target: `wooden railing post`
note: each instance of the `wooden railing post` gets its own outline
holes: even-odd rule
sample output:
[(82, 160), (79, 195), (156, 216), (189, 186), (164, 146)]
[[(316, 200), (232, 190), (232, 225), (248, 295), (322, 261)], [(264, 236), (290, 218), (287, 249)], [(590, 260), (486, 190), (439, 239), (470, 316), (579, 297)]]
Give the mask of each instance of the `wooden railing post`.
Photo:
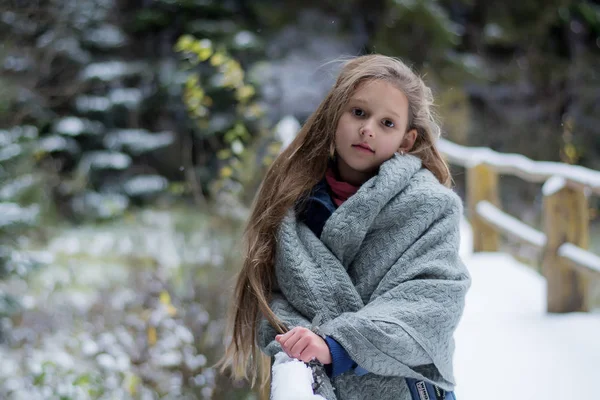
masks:
[(546, 247), (543, 252), (542, 270), (546, 278), (547, 286), (547, 311), (551, 313), (562, 313), (582, 311), (589, 311), (588, 297), (588, 285), (586, 278), (573, 269), (569, 264), (558, 255), (558, 248), (567, 241), (586, 250), (589, 245), (589, 215), (588, 200), (583, 190), (570, 188), (563, 185), (555, 178), (551, 178), (544, 187), (543, 217), (544, 221), (544, 229), (547, 239)]
[(490, 166), (483, 164), (478, 164), (467, 168), (467, 202), (469, 217), (472, 225), (473, 237), (473, 251), (478, 252), (485, 251), (494, 252), (499, 250), (499, 243), (500, 239), (499, 234), (495, 229), (489, 226), (477, 215), (476, 206), (480, 201), (485, 200), (498, 207), (500, 206), (498, 183), (498, 175)]

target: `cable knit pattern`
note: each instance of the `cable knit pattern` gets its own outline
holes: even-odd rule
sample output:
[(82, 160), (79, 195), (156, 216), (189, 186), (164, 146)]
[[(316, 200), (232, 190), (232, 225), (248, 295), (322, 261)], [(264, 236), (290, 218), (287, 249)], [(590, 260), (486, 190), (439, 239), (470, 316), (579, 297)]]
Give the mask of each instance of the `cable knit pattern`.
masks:
[[(425, 379), (448, 391), (455, 389), (452, 362), (454, 350), (453, 335), (463, 311), (465, 294), (470, 284), (470, 277), (459, 256), (459, 224), (462, 208), (460, 198), (452, 191), (442, 186), (430, 172), (422, 167), (420, 159), (411, 155), (395, 155), (381, 166), (378, 174), (362, 185), (360, 189), (337, 209), (327, 221), (319, 238), (290, 211), (283, 220), (277, 236), (276, 266), (277, 284), (270, 305), (277, 316), (290, 327), (304, 326), (335, 339), (358, 365), (370, 372), (360, 377), (350, 370), (330, 381), (325, 375), (317, 392), (329, 400), (378, 399), (411, 399), (404, 378)], [(258, 335), (259, 346), (267, 354), (272, 356), (282, 349), (274, 340), (276, 332), (264, 319), (260, 321)], [(322, 378), (325, 373), (315, 371)]]

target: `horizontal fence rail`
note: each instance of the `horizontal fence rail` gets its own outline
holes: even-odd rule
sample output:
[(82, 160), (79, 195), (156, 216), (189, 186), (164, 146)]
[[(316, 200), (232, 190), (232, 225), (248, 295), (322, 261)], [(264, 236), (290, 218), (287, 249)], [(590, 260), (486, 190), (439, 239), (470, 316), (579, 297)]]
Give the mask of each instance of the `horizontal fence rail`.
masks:
[(477, 215), (488, 224), (492, 226), (499, 231), (511, 237), (515, 237), (521, 241), (533, 246), (541, 251), (546, 246), (547, 239), (545, 234), (533, 228), (507, 213), (496, 207), (487, 201), (483, 200), (478, 203), (476, 207)]
[(505, 154), (496, 152), (488, 148), (461, 146), (441, 138), (437, 144), (449, 163), (467, 168), (471, 165), (484, 163), (494, 168), (495, 172), (499, 174), (517, 176), (528, 182), (537, 183), (544, 182), (553, 177), (560, 177), (566, 180), (566, 186), (577, 188), (585, 188), (600, 196), (600, 172), (579, 166), (555, 162), (546, 162), (534, 161), (520, 154)]
[[(466, 168), (466, 197), (467, 209), (473, 229), (474, 251), (499, 251), (500, 233), (541, 250), (542, 271), (547, 281), (547, 312), (559, 313), (590, 310), (589, 279), (600, 279), (600, 256), (589, 251), (589, 195), (600, 195), (600, 172), (582, 167), (555, 162), (538, 162), (518, 154), (503, 154), (487, 148), (471, 148), (440, 139), (439, 144), (440, 150), (449, 163)], [(515, 176), (532, 183), (544, 183), (542, 188), (543, 202), (543, 231), (538, 230), (503, 211), (500, 202), (498, 177), (502, 174)]]
[[(504, 212), (486, 201), (482, 201), (477, 204), (476, 210), (479, 217), (499, 231), (510, 237), (516, 238), (521, 242), (529, 244), (539, 250), (543, 250), (547, 242), (547, 236), (542, 232), (533, 228), (512, 216)], [(562, 257), (565, 261), (570, 262), (579, 272), (590, 275), (600, 274), (600, 257), (597, 255), (570, 243), (565, 243), (558, 248), (558, 255)]]

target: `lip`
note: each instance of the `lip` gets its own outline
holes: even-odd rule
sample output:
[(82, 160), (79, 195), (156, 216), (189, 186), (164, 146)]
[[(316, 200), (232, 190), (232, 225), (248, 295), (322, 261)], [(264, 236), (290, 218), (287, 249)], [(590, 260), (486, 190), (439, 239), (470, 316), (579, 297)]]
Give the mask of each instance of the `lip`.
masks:
[(358, 148), (362, 150), (369, 151), (370, 153), (374, 153), (374, 150), (366, 143), (359, 143), (361, 144), (356, 144), (351, 146), (354, 147)]

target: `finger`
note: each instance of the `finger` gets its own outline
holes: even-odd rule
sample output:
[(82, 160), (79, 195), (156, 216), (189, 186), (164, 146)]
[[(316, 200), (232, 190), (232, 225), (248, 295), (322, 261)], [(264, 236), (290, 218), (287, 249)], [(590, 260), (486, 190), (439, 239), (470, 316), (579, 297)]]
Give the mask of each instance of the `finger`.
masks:
[(286, 346), (286, 343), (290, 336), (294, 333), (294, 329), (290, 330), (284, 334), (282, 334), (276, 335), (276, 339), (277, 341), (280, 345), (282, 349), (288, 356), (288, 357), (293, 358), (289, 350)]
[(280, 344), (281, 346), (288, 355), (288, 356), (293, 358), (292, 354), (290, 350), (291, 349), (290, 344), (294, 343), (294, 341), (289, 341), (293, 338), (294, 332), (290, 332), (290, 334), (282, 338), (281, 337)]
[(315, 352), (310, 345), (309, 345), (302, 354), (301, 354), (299, 359), (305, 363), (309, 363), (309, 362), (317, 359), (316, 355), (315, 357)]
[(285, 352), (288, 357), (293, 358), (293, 357), (289, 350), (282, 345), (281, 344), (281, 348), (283, 352)]
[(293, 332), (295, 328), (290, 330), (289, 330), (285, 333), (284, 334), (280, 334), (276, 335), (276, 339), (281, 342), (281, 341), (285, 341)]
[(286, 347), (292, 356), (297, 358), (299, 354), (292, 350), (297, 343), (303, 338), (306, 337), (310, 338), (311, 334), (311, 331), (303, 327), (296, 327), (294, 332), (286, 342)]
[(277, 335), (276, 337), (278, 337), (280, 342), (284, 343), (294, 332), (294, 329), (287, 331), (286, 333)]
[(311, 340), (301, 353), (299, 359), (302, 361), (307, 363), (317, 358), (317, 353), (315, 345), (314, 347), (314, 342)]
[(293, 358), (292, 354), (290, 350), (291, 349), (290, 344), (295, 342), (290, 342), (291, 337), (292, 339), (293, 334), (286, 338), (282, 338), (280, 342), (280, 344), (283, 350), (287, 353), (289, 357)]
[(285, 340), (282, 344), (290, 353), (292, 348), (301, 337), (302, 336), (300, 331), (296, 330), (286, 339)]
[(293, 347), (291, 347), (291, 352), (295, 358), (301, 359), (300, 358), (302, 353), (309, 345), (312, 339), (308, 336), (303, 336), (295, 343)]
[(296, 327), (291, 329), (282, 335), (279, 335), (283, 341), (285, 341), (287, 340), (298, 331), (299, 327), (298, 326)]
[(275, 337), (281, 342), (285, 342), (285, 340), (291, 336), (292, 333), (293, 335), (294, 329), (291, 330), (287, 331), (286, 333), (280, 334)]

